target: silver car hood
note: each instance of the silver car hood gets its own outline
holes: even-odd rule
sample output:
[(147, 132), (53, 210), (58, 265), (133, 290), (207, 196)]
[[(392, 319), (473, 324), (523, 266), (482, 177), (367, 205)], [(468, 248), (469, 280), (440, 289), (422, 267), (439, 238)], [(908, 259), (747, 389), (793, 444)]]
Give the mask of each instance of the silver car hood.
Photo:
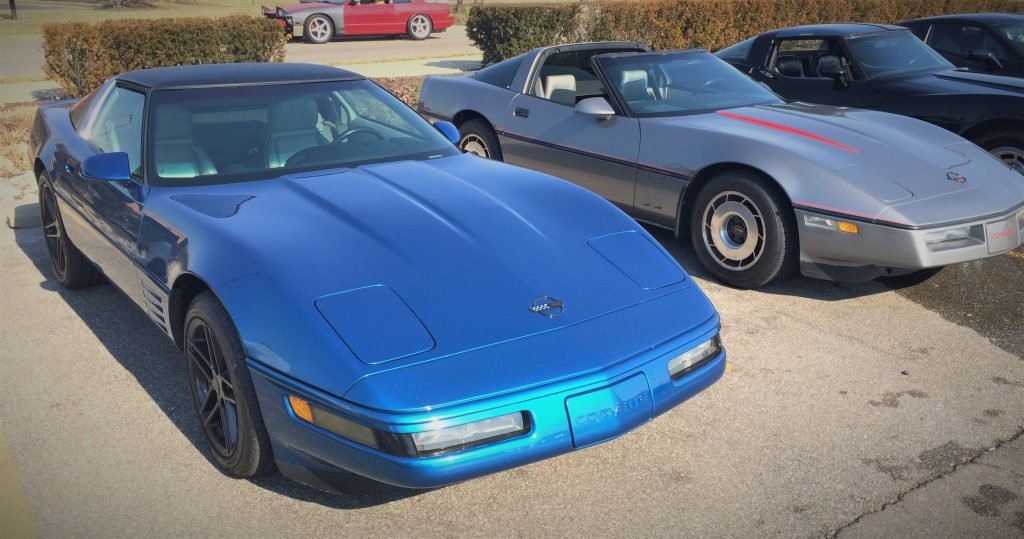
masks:
[[(768, 172), (780, 182), (794, 200), (847, 209), (854, 213), (922, 226), (1001, 213), (1024, 203), (1024, 178), (979, 147), (948, 131), (915, 119), (874, 111), (797, 103), (785, 103), (723, 110), (707, 114), (642, 120), (646, 140), (649, 131), (663, 131), (671, 125), (682, 128), (691, 136), (696, 131), (704, 131), (724, 144), (745, 148), (738, 154), (751, 160), (745, 164)], [(781, 166), (771, 160), (787, 162)]]

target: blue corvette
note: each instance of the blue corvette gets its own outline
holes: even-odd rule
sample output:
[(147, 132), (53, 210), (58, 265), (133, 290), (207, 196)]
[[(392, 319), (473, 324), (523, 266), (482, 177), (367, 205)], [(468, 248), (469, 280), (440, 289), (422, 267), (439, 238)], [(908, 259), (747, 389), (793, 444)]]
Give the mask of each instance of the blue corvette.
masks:
[(388, 93), (359, 75), (328, 67), (292, 64), (236, 64), (150, 69), (119, 75), (85, 98), (40, 107), (30, 138), (45, 234), (56, 280), (72, 289), (107, 279), (121, 289), (183, 350), (192, 402), (215, 462), (231, 475), (248, 478), (277, 466), (286, 476), (319, 488), (337, 488), (354, 473), (394, 485), (417, 488), (441, 486), (546, 458), (611, 439), (670, 409), (715, 382), (726, 366), (716, 311), (690, 277), (642, 228), (615, 207), (581, 188), (549, 176), (460, 153), (452, 143), (459, 135), (449, 123), (433, 127)]

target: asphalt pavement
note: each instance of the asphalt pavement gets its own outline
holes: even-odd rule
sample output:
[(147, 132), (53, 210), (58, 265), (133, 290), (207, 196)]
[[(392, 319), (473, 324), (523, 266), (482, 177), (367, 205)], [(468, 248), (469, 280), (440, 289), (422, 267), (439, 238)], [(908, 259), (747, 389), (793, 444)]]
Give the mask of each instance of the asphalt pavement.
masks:
[[(1024, 360), (971, 328), (944, 317), (884, 284), (843, 285), (797, 278), (759, 291), (736, 291), (707, 280), (686, 251), (665, 232), (656, 235), (695, 276), (721, 313), (730, 366), (722, 380), (690, 401), (617, 440), (557, 458), (445, 488), (422, 492), (381, 492), (357, 486), (345, 494), (324, 494), (274, 475), (254, 481), (234, 480), (218, 473), (206, 455), (188, 398), (180, 352), (111, 285), (73, 292), (60, 289), (50, 275), (40, 229), (0, 230), (0, 425), (10, 456), (7, 467), (0, 451), (0, 481), (15, 502), (0, 504), (0, 529), (35, 530), (41, 536), (383, 536), (387, 537), (604, 536), (726, 537), (819, 536), (1019, 536), (1024, 533)], [(1020, 289), (1006, 288), (1002, 300), (1020, 302)]]

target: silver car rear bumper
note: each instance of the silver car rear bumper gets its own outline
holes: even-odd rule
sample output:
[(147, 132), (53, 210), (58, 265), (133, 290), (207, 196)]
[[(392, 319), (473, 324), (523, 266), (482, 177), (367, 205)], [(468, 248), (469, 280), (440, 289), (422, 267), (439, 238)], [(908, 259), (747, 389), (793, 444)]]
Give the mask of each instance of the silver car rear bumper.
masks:
[[(876, 224), (798, 209), (796, 213), (801, 253), (801, 270), (806, 276), (845, 281), (868, 280), (879, 276), (905, 274), (916, 270), (938, 267), (981, 259), (1006, 253), (1024, 244), (1024, 208), (1018, 208), (1002, 215), (979, 220), (919, 229)], [(811, 225), (808, 216), (856, 223), (858, 234), (846, 233)], [(950, 241), (937, 241), (946, 236), (957, 239)]]

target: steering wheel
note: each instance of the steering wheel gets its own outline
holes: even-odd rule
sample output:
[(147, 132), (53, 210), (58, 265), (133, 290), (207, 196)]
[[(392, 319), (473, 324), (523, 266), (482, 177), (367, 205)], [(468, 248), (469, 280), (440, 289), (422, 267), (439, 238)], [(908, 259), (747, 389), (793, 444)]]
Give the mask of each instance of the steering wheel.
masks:
[(384, 140), (383, 136), (374, 130), (367, 128), (352, 128), (339, 135), (332, 143), (336, 143), (347, 139), (353, 135), (360, 134), (367, 134), (372, 136), (379, 140)]

